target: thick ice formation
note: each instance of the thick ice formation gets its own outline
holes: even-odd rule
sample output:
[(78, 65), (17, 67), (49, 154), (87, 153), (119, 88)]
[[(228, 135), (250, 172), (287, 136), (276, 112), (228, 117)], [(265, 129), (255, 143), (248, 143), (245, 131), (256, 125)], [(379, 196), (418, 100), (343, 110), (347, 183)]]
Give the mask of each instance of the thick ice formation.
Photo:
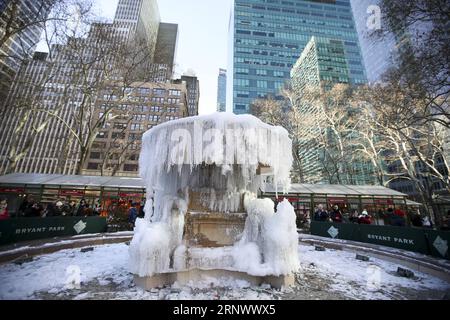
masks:
[[(137, 219), (134, 237), (130, 245), (130, 267), (132, 272), (141, 276), (150, 276), (156, 273), (183, 270), (188, 264), (206, 268), (220, 267), (230, 268), (255, 274), (286, 274), (295, 270), (298, 260), (296, 252), (297, 240), (294, 210), (288, 203), (282, 204), (275, 215), (272, 200), (257, 200), (255, 195), (265, 182), (269, 182), (285, 191), (290, 186), (290, 170), (292, 166), (292, 143), (285, 129), (268, 125), (249, 115), (236, 115), (228, 113), (215, 113), (211, 115), (179, 119), (156, 126), (144, 134), (140, 159), (140, 174), (146, 184), (148, 201), (145, 206), (145, 219)], [(242, 239), (234, 247), (206, 249), (187, 248), (183, 242), (184, 219), (192, 194), (197, 195), (201, 204), (212, 212), (243, 212), (242, 199), (248, 215)], [(245, 260), (238, 256), (247, 253)]]
[(298, 235), (296, 229), (296, 215), (293, 207), (286, 199), (277, 205), (277, 210), (275, 214), (273, 201), (269, 199), (254, 199), (249, 202), (247, 209), (248, 216), (246, 220), (244, 232), (240, 241), (236, 244), (233, 252), (236, 269), (255, 275), (285, 275), (297, 271), (299, 264), (298, 253), (296, 249), (298, 245)]
[(151, 129), (144, 134), (140, 159), (140, 175), (147, 184), (147, 193), (161, 189), (167, 189), (169, 179), (173, 182), (169, 184), (176, 189), (184, 190), (185, 186), (194, 187), (201, 187), (202, 168), (208, 165), (217, 165), (213, 168), (205, 169), (211, 171), (216, 189), (232, 192), (240, 189), (251, 190), (259, 187), (261, 181), (257, 177), (257, 169), (262, 165), (272, 168), (271, 178), (274, 185), (281, 185), (286, 192), (290, 182), (290, 171), (292, 164), (292, 143), (285, 128), (267, 125), (255, 117), (248, 115), (236, 115), (229, 113), (215, 113), (210, 115), (184, 118), (162, 124)]

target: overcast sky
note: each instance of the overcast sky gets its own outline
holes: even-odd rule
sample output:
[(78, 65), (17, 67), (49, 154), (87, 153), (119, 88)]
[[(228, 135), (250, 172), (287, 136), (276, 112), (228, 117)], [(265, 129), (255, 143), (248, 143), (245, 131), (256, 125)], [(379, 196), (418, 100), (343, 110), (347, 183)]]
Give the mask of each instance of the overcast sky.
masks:
[[(200, 114), (206, 114), (216, 111), (217, 87), (217, 80), (219, 68), (227, 68), (227, 46), (229, 17), (232, 0), (158, 0), (161, 18), (162, 22), (175, 23), (179, 24), (179, 35), (176, 61), (177, 65), (177, 75), (190, 69), (194, 70), (200, 81)], [(101, 16), (112, 19), (114, 15), (118, 0), (96, 0), (96, 10)]]

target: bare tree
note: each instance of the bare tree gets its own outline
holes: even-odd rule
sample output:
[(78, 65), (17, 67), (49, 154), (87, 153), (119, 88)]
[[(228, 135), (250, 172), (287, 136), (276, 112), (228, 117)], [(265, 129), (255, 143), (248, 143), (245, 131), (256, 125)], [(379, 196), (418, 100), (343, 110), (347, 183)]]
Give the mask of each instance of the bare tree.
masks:
[[(66, 40), (75, 36), (84, 36), (86, 31), (86, 25), (91, 23), (90, 18), (91, 2), (81, 0), (77, 1), (57, 1), (53, 2), (52, 12), (48, 17), (41, 11), (49, 2), (42, 1), (35, 3), (42, 6), (36, 16), (32, 15), (25, 20), (16, 16), (23, 14), (19, 6), (24, 1), (12, 1), (4, 14), (9, 18), (3, 36), (4, 46), (15, 36), (19, 36), (29, 28), (44, 28), (45, 32), (44, 40), (48, 48), (48, 52), (44, 54), (40, 53), (41, 58), (29, 59), (28, 52), (22, 57), (7, 57), (12, 59), (27, 58), (18, 62), (21, 66), (13, 84), (8, 98), (1, 111), (0, 121), (2, 125), (2, 132), (3, 154), (7, 154), (6, 164), (3, 165), (4, 173), (14, 172), (18, 162), (24, 158), (35, 141), (35, 138), (43, 133), (52, 121), (52, 117), (47, 116), (49, 111), (46, 105), (51, 96), (62, 96), (60, 104), (53, 107), (52, 114), (58, 115), (71, 99), (72, 91), (70, 86), (58, 87), (55, 83), (61, 80), (57, 78), (65, 72), (66, 64), (57, 61), (56, 57), (61, 55), (61, 46), (53, 43), (57, 39), (61, 40), (65, 34)], [(74, 22), (73, 16), (75, 11), (79, 15)], [(8, 131), (14, 127), (12, 134)]]
[[(9, 0), (1, 3), (0, 9), (0, 63), (6, 68), (4, 76), (0, 77), (0, 94), (5, 100), (8, 94), (9, 85), (13, 79), (14, 73), (19, 70), (21, 64), (22, 64), (31, 58), (38, 44), (42, 39), (48, 45), (56, 39), (60, 30), (67, 28), (67, 22), (73, 22), (75, 17), (81, 20), (87, 20), (91, 7), (91, 2), (87, 0), (35, 0), (31, 2), (27, 2), (22, 0)], [(44, 37), (39, 37), (44, 31)]]
[[(396, 94), (401, 97), (397, 102), (401, 122), (407, 126), (416, 124), (420, 122), (436, 122), (450, 129), (449, 91), (450, 87), (450, 62), (449, 58), (450, 44), (448, 33), (448, 23), (450, 16), (450, 3), (446, 0), (399, 0), (395, 1), (383, 0), (380, 5), (384, 23), (382, 30), (374, 33), (374, 39), (382, 38), (388, 34), (393, 35), (397, 38), (399, 51), (394, 55), (395, 65), (384, 76), (385, 90)], [(414, 113), (410, 113), (409, 106), (414, 103)]]
[(449, 174), (450, 170), (448, 155), (445, 151), (445, 145), (448, 134), (448, 128), (440, 122), (434, 121), (426, 122), (422, 121), (410, 122), (409, 116), (402, 114), (405, 112), (414, 115), (418, 104), (412, 103), (405, 105), (404, 96), (402, 90), (395, 91), (392, 87), (380, 86), (373, 86), (359, 89), (354, 98), (354, 102), (362, 112), (360, 135), (361, 139), (358, 144), (358, 150), (364, 153), (374, 164), (379, 179), (386, 185), (400, 179), (405, 179), (412, 182), (427, 210), (434, 215), (435, 220), (439, 221), (438, 211), (434, 200), (435, 196), (433, 184), (437, 183), (442, 185), (450, 193), (450, 185)]
[[(299, 150), (300, 143), (299, 142), (298, 136), (300, 132), (299, 121), (300, 116), (299, 112), (284, 101), (276, 100), (272, 97), (268, 97), (267, 99), (256, 99), (250, 106), (250, 113), (265, 122), (271, 125), (280, 126), (284, 127), (288, 132), (293, 144), (293, 150), (292, 150), (294, 162), (291, 177), (293, 182), (303, 182), (304, 177), (301, 154)], [(286, 99), (293, 98), (292, 92), (287, 89), (283, 93)]]

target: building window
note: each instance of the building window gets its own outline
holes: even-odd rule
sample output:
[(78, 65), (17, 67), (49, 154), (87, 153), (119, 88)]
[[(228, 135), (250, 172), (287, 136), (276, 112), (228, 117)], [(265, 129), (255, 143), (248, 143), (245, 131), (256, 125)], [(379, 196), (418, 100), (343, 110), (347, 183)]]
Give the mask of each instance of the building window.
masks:
[(107, 138), (107, 133), (103, 131), (100, 131), (97, 136), (97, 138), (98, 138), (102, 139)]
[(138, 170), (138, 165), (134, 164), (125, 164), (124, 167), (124, 171), (131, 172), (137, 172)]
[(153, 90), (153, 94), (155, 95), (164, 96), (166, 94), (166, 90), (165, 89), (155, 88)]
[(124, 139), (125, 137), (125, 133), (123, 132), (113, 132), (111, 136), (112, 139)]
[(144, 129), (144, 125), (142, 124), (136, 123), (132, 123), (131, 126), (131, 130), (136, 131), (142, 131)]
[(127, 123), (114, 123), (113, 129), (114, 127), (114, 129), (123, 130), (127, 128)]
[(101, 155), (100, 152), (91, 152), (90, 154), (90, 158), (93, 159), (100, 159)]
[(170, 90), (169, 93), (170, 95), (175, 96), (179, 96), (181, 95), (181, 91), (179, 90)]
[(99, 164), (97, 163), (88, 163), (87, 169), (90, 170), (98, 170), (99, 166)]
[(149, 117), (149, 121), (156, 122), (158, 122), (160, 117), (157, 115), (150, 115)]
[(139, 91), (140, 95), (149, 95), (151, 92), (152, 91), (148, 88), (139, 88)]

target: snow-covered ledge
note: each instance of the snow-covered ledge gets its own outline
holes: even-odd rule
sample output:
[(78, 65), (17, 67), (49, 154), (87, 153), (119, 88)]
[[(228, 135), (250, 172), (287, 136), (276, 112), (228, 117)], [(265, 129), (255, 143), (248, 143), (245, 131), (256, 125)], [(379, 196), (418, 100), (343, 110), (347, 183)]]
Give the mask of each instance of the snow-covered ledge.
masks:
[(252, 283), (268, 283), (278, 287), (293, 284), (292, 274), (298, 269), (296, 219), (293, 207), (286, 201), (279, 203), (276, 212), (274, 203), (269, 199), (256, 199), (257, 191), (268, 182), (281, 188), (280, 192), (287, 190), (290, 184), (290, 172), (292, 165), (292, 143), (285, 129), (268, 125), (249, 115), (236, 115), (228, 113), (216, 113), (208, 116), (199, 116), (171, 121), (155, 127), (144, 134), (140, 159), (140, 174), (146, 184), (147, 200), (145, 207), (145, 218), (137, 220), (130, 248), (130, 270), (135, 276), (137, 284), (147, 289), (172, 283), (194, 280), (203, 275), (227, 275), (239, 278), (253, 278)]

